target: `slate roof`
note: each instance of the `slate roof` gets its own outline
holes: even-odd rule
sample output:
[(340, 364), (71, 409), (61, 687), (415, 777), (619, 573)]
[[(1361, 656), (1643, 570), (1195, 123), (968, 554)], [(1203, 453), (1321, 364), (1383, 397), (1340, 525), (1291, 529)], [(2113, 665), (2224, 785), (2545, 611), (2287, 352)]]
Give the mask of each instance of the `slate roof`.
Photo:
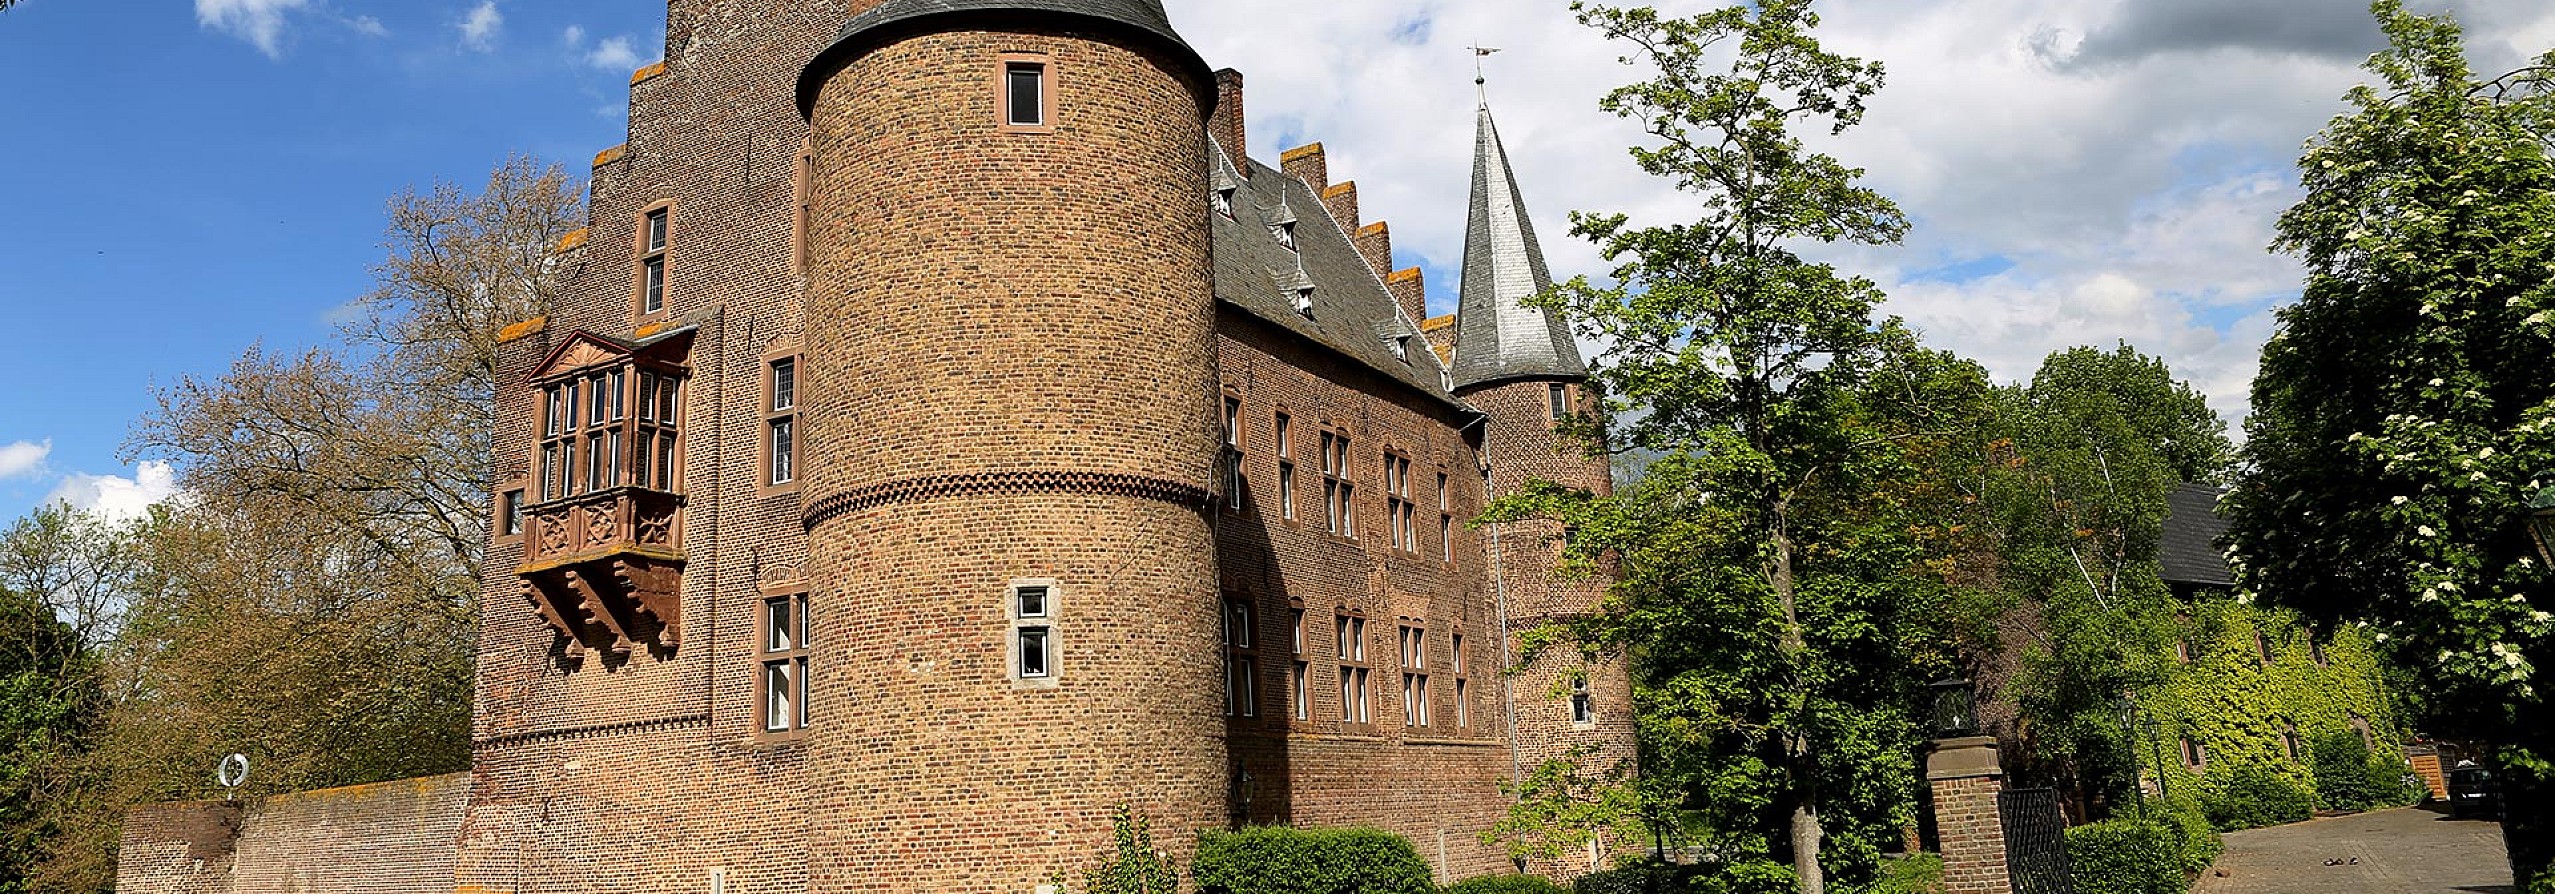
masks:
[[(1417, 321), (1410, 320), (1307, 183), (1254, 160), (1247, 178), (1231, 167), (1230, 155), (1217, 148), (1209, 153), (1217, 167), (1208, 180), (1215, 188), (1235, 188), (1232, 217), (1211, 213), (1216, 295), (1221, 302), (1308, 339), (1378, 373), (1469, 412), (1451, 393), (1446, 368), (1429, 348)], [(1270, 231), (1271, 225), (1293, 219), (1296, 251), (1286, 249)], [(1312, 287), (1310, 316), (1296, 311), (1293, 289)], [(1392, 352), (1392, 341), (1406, 339), (1401, 356)]]
[(1554, 284), (1488, 106), (1479, 109), (1474, 168), (1454, 353), (1454, 376), (1459, 389), (1524, 377), (1584, 377), (1587, 371), (1574, 338), (1560, 319), (1542, 310), (1525, 306), (1522, 302)]
[[(1160, 0), (889, 0), (853, 16), (842, 28), (835, 43), (817, 54), (800, 75), (797, 98), (802, 117), (810, 114), (822, 83), (851, 58), (874, 46), (923, 28), (922, 19), (969, 14), (989, 16), (1057, 16), (1130, 27), (1165, 44), (1201, 84), (1212, 85), (1212, 74), (1202, 58), (1179, 35), (1172, 26)], [(1212, 89), (1204, 94), (1212, 101)]]
[(2215, 587), (2232, 587), (2235, 582), (2217, 542), (2228, 531), (2229, 525), (2216, 511), (2217, 502), (2224, 493), (2223, 489), (2197, 484), (2184, 484), (2168, 495), (2168, 513), (2163, 525), (2161, 548), (2162, 577), (2167, 583)]

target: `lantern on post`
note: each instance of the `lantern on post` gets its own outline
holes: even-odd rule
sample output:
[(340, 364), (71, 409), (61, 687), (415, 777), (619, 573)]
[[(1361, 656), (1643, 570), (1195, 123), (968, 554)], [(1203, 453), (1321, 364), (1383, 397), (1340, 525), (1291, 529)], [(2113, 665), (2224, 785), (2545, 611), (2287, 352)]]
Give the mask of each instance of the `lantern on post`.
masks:
[(1933, 729), (1938, 739), (1950, 739), (1976, 736), (1981, 731), (1976, 709), (1976, 684), (1963, 678), (1933, 683), (1930, 688), (1934, 696)]
[(2538, 493), (2528, 504), (2529, 515), (2528, 520), (2529, 529), (2543, 559), (2551, 565), (2555, 565), (2555, 488), (2548, 488)]

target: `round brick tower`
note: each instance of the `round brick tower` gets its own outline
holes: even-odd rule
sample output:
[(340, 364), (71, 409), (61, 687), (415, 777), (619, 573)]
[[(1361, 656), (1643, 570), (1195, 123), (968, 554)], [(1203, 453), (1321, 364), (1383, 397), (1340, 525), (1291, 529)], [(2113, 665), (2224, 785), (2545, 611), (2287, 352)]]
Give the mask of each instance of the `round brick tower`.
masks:
[(812, 124), (813, 196), (806, 310), (807, 461), (813, 671), (808, 703), (810, 886), (816, 891), (1029, 891), (1060, 876), (1073, 881), (1107, 849), (1111, 808), (1124, 803), (1151, 817), (1163, 847), (1185, 852), (1193, 829), (1221, 821), (1227, 762), (1220, 709), (1217, 574), (1206, 510), (1218, 451), (1205, 126), (1216, 88), (1208, 68), (1171, 28), (1158, 0), (891, 0), (857, 15), (801, 75), (798, 102)]

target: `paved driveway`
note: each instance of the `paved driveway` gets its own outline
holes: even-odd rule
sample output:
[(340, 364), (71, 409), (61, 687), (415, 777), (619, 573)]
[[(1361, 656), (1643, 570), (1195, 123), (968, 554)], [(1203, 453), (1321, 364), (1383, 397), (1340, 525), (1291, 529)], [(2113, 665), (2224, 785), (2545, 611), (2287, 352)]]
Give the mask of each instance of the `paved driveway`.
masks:
[[(2201, 879), (2197, 894), (2511, 894), (2513, 881), (2497, 823), (2457, 821), (2424, 810), (2412, 809), (2375, 813), (2228, 834), (2227, 851), (2215, 870)], [(2327, 860), (2356, 858), (2359, 865), (2325, 866)]]

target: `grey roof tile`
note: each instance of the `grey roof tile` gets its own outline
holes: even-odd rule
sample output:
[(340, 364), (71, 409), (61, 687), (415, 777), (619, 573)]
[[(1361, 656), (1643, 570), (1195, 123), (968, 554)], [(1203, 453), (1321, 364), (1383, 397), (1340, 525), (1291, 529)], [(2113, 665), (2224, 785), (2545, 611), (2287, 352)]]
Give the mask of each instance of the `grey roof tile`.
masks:
[[(1390, 331), (1418, 332), (1343, 230), (1305, 182), (1253, 160), (1248, 179), (1229, 168), (1229, 155), (1219, 150), (1208, 154), (1239, 187), (1232, 218), (1211, 213), (1216, 297), (1224, 303), (1313, 342), (1393, 380), (1469, 412), (1448, 391), (1444, 367), (1431, 350), (1411, 350), (1396, 358), (1381, 334)], [(1268, 231), (1282, 213), (1295, 219), (1296, 252), (1284, 248)], [(1292, 289), (1312, 287), (1311, 314), (1297, 313)]]
[(2215, 510), (2224, 490), (2206, 485), (2184, 484), (2168, 495), (2168, 513), (2164, 521), (2160, 553), (2163, 579), (2168, 583), (2215, 587), (2233, 586), (2235, 582), (2218, 542), (2228, 531), (2230, 525)]
[(1587, 371), (1574, 338), (1559, 317), (1522, 303), (1552, 286), (1553, 280), (1488, 106), (1479, 110), (1474, 168), (1453, 362), (1455, 380), (1460, 388), (1525, 377), (1584, 377)]

